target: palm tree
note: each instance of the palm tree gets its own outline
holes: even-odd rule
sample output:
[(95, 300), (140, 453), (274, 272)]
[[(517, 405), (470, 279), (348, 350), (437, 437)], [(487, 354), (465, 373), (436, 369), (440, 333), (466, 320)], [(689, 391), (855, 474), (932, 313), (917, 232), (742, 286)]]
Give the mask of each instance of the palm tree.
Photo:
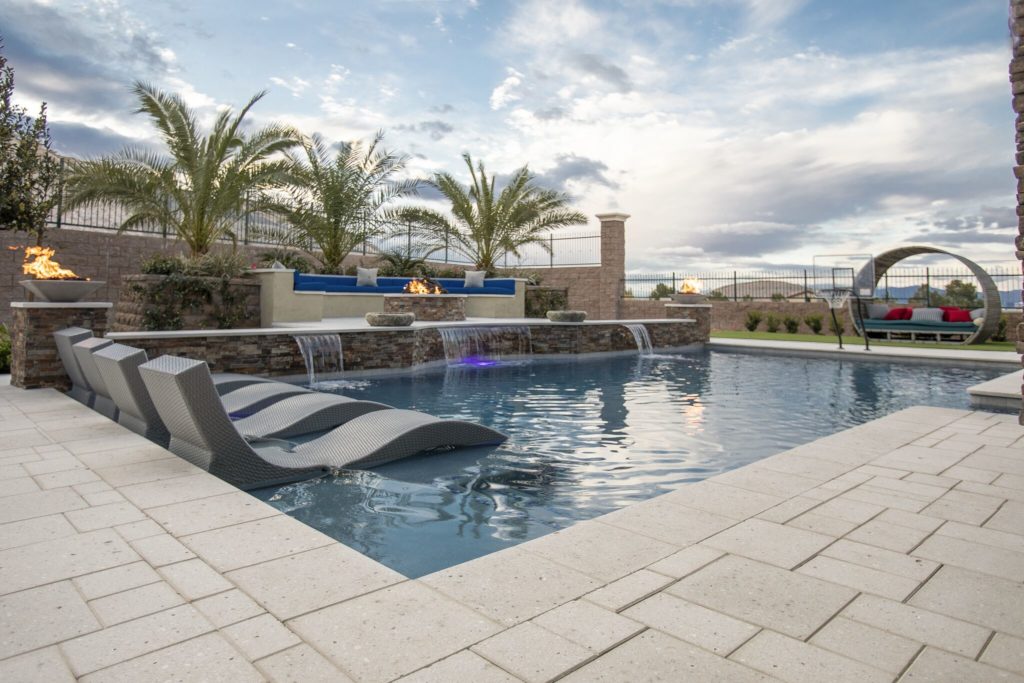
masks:
[(496, 181), (494, 176), (488, 177), (482, 161), (475, 167), (469, 153), (462, 155), (471, 176), (471, 184), (466, 188), (448, 173), (437, 173), (430, 183), (451, 203), (451, 216), (425, 208), (413, 207), (403, 210), (402, 217), (416, 224), (418, 234), (436, 251), (446, 247), (455, 250), (473, 260), (477, 269), (491, 271), (507, 252), (517, 256), (521, 247), (536, 243), (549, 252), (551, 250), (544, 234), (556, 228), (585, 224), (588, 220), (583, 213), (566, 208), (569, 201), (568, 195), (536, 186), (527, 165), (517, 169), (496, 199)]
[(393, 201), (416, 193), (419, 181), (411, 179), (399, 180), (393, 178), (405, 168), (408, 157), (394, 154), (380, 148), (384, 133), (379, 131), (369, 143), (358, 141), (342, 144), (336, 155), (332, 155), (328, 147), (318, 135), (304, 142), (302, 159), (290, 154), (291, 168), (290, 172), (291, 200), (276, 206), (295, 230), (299, 243), (320, 260), (322, 273), (340, 273), (344, 259), (358, 246), (369, 239), (386, 233), (391, 220), (398, 214), (387, 206)]
[(288, 167), (284, 158), (273, 158), (300, 142), (301, 135), (292, 127), (272, 124), (252, 132), (242, 132), (243, 121), (251, 109), (267, 92), (258, 93), (236, 114), (230, 109), (221, 110), (208, 134), (200, 133), (196, 114), (178, 95), (164, 92), (142, 82), (136, 82), (132, 90), (140, 102), (136, 113), (146, 114), (159, 132), (170, 156), (128, 147), (116, 156), (75, 163), (67, 180), (66, 206), (70, 209), (90, 202), (109, 202), (122, 206), (128, 215), (118, 228), (123, 231), (146, 224), (155, 224), (184, 241), (194, 258), (206, 254), (215, 242), (223, 238), (236, 239), (232, 227), (247, 215), (263, 208), (262, 191), (280, 184)]

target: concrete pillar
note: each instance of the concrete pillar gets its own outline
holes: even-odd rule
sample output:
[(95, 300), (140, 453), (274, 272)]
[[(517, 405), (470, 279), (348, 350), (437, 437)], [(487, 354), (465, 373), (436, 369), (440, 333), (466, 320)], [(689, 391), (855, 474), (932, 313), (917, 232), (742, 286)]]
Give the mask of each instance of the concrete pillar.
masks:
[(625, 222), (631, 215), (624, 213), (604, 213), (596, 215), (600, 222), (601, 248), (601, 307), (592, 318), (614, 320), (619, 319), (621, 301), (624, 290), (625, 264)]
[(104, 336), (107, 330), (107, 317), (112, 304), (99, 302), (61, 303), (27, 302), (13, 302), (11, 306), (13, 315), (12, 338), (11, 380), (13, 386), (27, 389), (49, 387), (65, 390), (70, 388), (70, 381), (61, 362), (53, 336), (54, 332), (69, 327), (80, 327), (92, 330), (95, 336)]
[[(1010, 0), (1010, 27), (1012, 38), (1012, 57), (1009, 67), (1013, 109), (1016, 114), (1015, 137), (1016, 152), (1014, 174), (1017, 179), (1017, 212), (1019, 224), (1019, 234), (1015, 242), (1017, 259), (1024, 261), (1024, 0)], [(1017, 327), (1017, 351), (1024, 354), (1024, 328), (1024, 321)], [(1019, 420), (1024, 425), (1024, 410), (1022, 410)], [(1024, 395), (1024, 385), (1021, 393)]]

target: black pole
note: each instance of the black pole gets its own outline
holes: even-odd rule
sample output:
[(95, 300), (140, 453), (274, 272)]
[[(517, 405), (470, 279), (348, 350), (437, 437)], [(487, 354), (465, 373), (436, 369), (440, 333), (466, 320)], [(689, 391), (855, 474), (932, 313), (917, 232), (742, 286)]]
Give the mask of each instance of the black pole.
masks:
[(840, 349), (843, 349), (843, 343), (841, 330), (839, 325), (835, 310), (829, 302), (830, 313), (834, 324), (834, 329), (837, 335)]

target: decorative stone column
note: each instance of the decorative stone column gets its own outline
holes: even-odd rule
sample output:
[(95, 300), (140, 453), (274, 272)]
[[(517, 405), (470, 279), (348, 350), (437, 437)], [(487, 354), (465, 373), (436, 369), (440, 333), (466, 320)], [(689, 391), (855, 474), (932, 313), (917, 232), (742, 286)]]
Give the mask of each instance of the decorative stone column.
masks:
[(624, 292), (625, 262), (625, 222), (631, 215), (624, 213), (604, 213), (596, 215), (600, 222), (601, 248), (601, 274), (600, 279), (601, 305), (598, 311), (591, 312), (590, 319), (619, 320), (621, 300)]
[[(1015, 137), (1016, 153), (1014, 174), (1017, 179), (1017, 209), (1019, 233), (1015, 243), (1017, 259), (1024, 261), (1024, 0), (1010, 0), (1010, 19), (1009, 23), (1012, 37), (1012, 59), (1009, 66), (1013, 109), (1016, 114)], [(1024, 322), (1017, 325), (1017, 352), (1024, 354), (1024, 329)], [(1024, 409), (1019, 420), (1024, 425)], [(1021, 393), (1024, 395), (1024, 385)]]
[(11, 384), (24, 389), (49, 387), (65, 390), (70, 388), (70, 382), (59, 356), (53, 335), (58, 330), (74, 326), (91, 329), (96, 336), (104, 336), (107, 330), (108, 315), (113, 303), (104, 302), (52, 303), (34, 302), (11, 302), (13, 316), (12, 339)]
[(671, 319), (691, 319), (695, 320), (699, 333), (699, 341), (706, 343), (709, 341), (710, 335), (712, 305), (708, 303), (682, 304), (677, 303), (666, 304), (666, 318)]

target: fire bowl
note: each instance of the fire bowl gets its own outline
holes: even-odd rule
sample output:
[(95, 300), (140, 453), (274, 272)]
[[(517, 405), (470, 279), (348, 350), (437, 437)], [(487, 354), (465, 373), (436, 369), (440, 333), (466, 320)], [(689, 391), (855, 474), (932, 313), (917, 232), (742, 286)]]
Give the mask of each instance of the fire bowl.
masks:
[(104, 286), (106, 281), (78, 280), (42, 280), (37, 279), (20, 281), (21, 285), (38, 299), (44, 302), (63, 303), (77, 302)]
[(546, 311), (546, 316), (551, 322), (570, 323), (577, 323), (585, 321), (587, 314), (585, 311), (571, 310)]
[(676, 293), (670, 296), (673, 302), (679, 304), (705, 304), (708, 302), (708, 298), (702, 294), (694, 294)]
[(366, 313), (365, 318), (369, 326), (378, 327), (403, 327), (410, 326), (414, 321), (416, 317), (414, 313)]

